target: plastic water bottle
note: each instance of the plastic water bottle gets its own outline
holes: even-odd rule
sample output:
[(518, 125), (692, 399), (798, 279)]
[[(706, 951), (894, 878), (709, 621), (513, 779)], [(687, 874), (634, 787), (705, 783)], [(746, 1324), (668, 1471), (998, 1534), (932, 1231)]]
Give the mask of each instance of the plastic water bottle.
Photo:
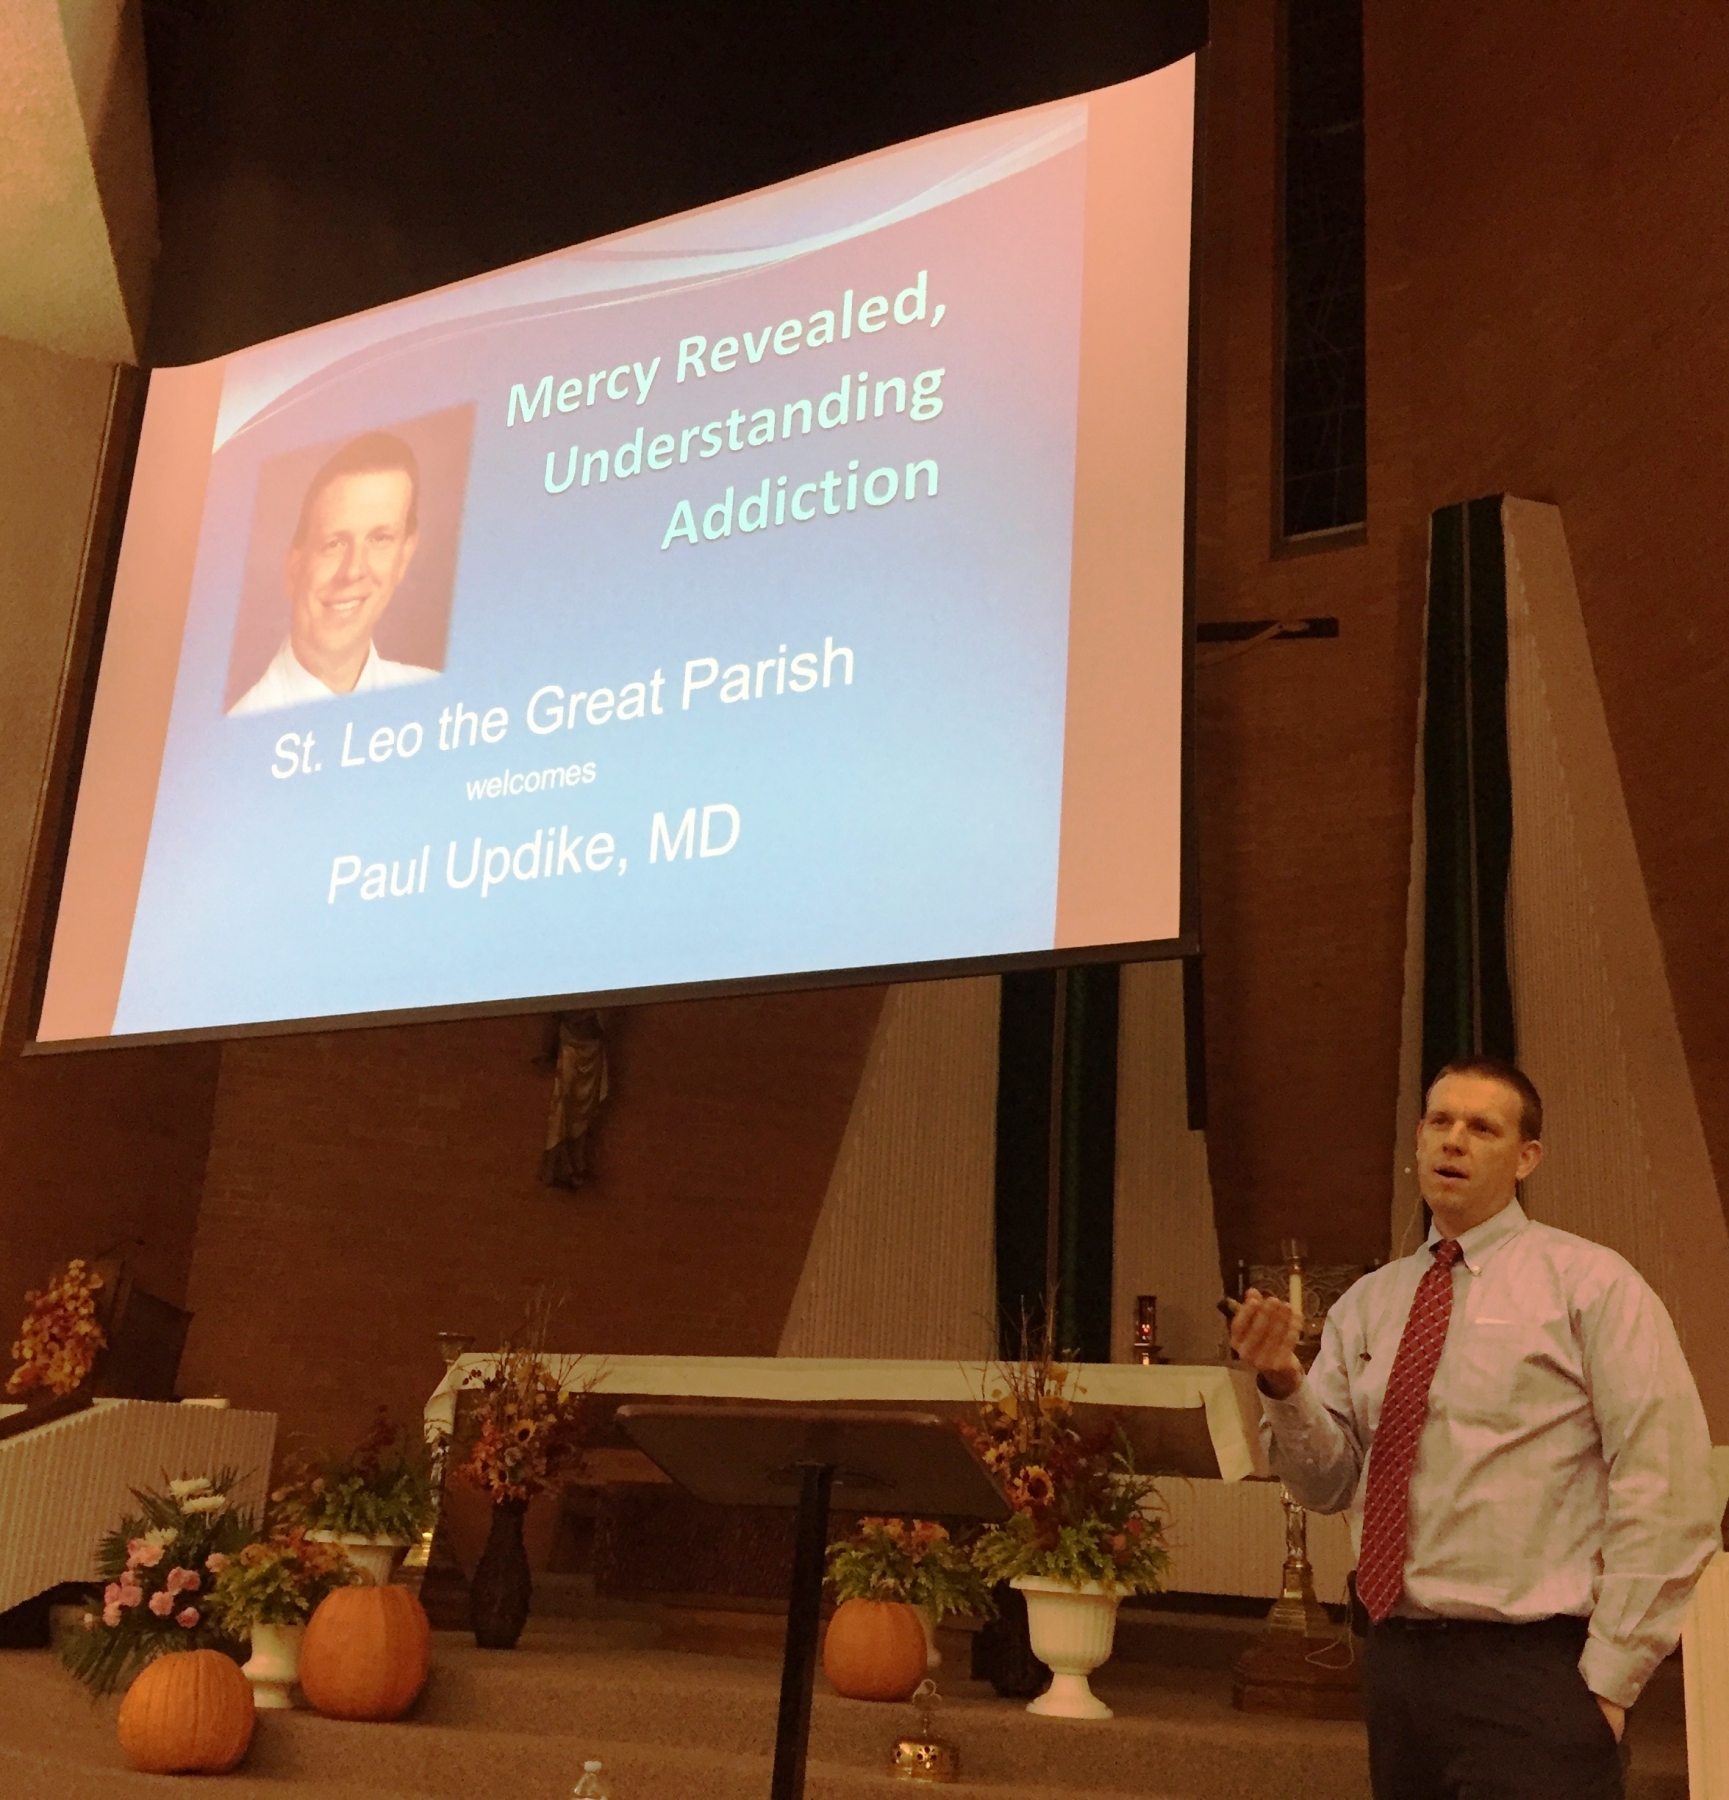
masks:
[(610, 1800), (609, 1790), (604, 1780), (601, 1761), (592, 1759), (584, 1762), (582, 1775), (576, 1783), (572, 1793), (572, 1800)]

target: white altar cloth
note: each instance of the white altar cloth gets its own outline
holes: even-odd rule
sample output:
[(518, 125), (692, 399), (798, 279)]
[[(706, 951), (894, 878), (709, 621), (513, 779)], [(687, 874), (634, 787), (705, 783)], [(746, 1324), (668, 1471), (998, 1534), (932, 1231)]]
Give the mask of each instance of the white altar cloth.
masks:
[[(974, 1362), (766, 1357), (587, 1356), (575, 1365), (575, 1379), (584, 1380), (601, 1367), (597, 1392), (646, 1398), (717, 1399), (913, 1406), (979, 1400), (992, 1376), (992, 1365)], [(1259, 1404), (1249, 1369), (1222, 1365), (1081, 1364), (1072, 1392), (1075, 1400), (1093, 1407), (1202, 1410), (1221, 1479), (1231, 1482), (1270, 1475), (1258, 1437)], [(492, 1353), (474, 1353), (458, 1359), (429, 1399), (425, 1411), (427, 1431), (448, 1431), (454, 1423), (457, 1392), (471, 1374), (483, 1374), (493, 1366)]]

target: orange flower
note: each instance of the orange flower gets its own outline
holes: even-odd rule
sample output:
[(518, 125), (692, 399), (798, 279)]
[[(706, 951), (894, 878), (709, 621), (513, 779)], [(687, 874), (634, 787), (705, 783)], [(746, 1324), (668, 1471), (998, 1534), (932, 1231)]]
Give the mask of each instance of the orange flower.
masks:
[(83, 1382), (105, 1340), (94, 1318), (94, 1294), (103, 1284), (101, 1278), (89, 1272), (80, 1258), (74, 1260), (42, 1290), (26, 1292), (27, 1312), (10, 1354), (22, 1365), (8, 1379), (6, 1392), (17, 1394), (43, 1385), (56, 1394), (70, 1393)]

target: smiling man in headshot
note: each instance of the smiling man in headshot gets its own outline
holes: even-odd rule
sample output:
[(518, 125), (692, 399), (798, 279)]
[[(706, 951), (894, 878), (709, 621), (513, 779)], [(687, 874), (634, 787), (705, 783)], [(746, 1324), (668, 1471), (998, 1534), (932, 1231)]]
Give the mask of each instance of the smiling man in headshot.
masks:
[(289, 632), (259, 680), (229, 710), (231, 716), (265, 712), (304, 702), (404, 685), (432, 678), (438, 671), (381, 657), (373, 640), (375, 631), (412, 562), (418, 539), (419, 471), (412, 448), (392, 434), (373, 431), (346, 444), (322, 465), (307, 489), (284, 565), (284, 586), (289, 606)]
[(1527, 1217), (1516, 1191), (1542, 1158), (1542, 1100), (1522, 1070), (1488, 1058), (1467, 1058), (1442, 1069), (1429, 1088), (1416, 1140), (1419, 1187), (1434, 1224), (1422, 1248), (1363, 1277), (1328, 1313), (1318, 1354), (1307, 1372), (1297, 1357), (1298, 1321), (1285, 1301), (1252, 1293), (1232, 1324), (1232, 1344), (1258, 1376), (1273, 1467), (1301, 1505), (1326, 1513), (1349, 1510), (1358, 1544), (1357, 1592), (1369, 1617), (1362, 1686), (1375, 1800), (1620, 1800), (1623, 1715), (1676, 1642), (1692, 1586), (1719, 1543), (1707, 1421), (1674, 1329), (1661, 1302), (1632, 1266), (1613, 1251)]

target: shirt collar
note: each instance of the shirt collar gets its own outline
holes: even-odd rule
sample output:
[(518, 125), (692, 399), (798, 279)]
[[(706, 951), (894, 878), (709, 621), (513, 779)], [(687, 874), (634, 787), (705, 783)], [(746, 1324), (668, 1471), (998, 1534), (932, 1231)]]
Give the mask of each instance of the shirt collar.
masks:
[[(277, 662), (291, 678), (298, 677), (301, 682), (311, 685), (325, 694), (334, 695), (325, 683), (301, 664), (294, 650), (291, 635), (285, 637), (278, 653)], [(381, 660), (374, 641), (369, 641), (368, 654), (353, 691), (360, 692), (375, 684), (377, 666)]]
[[(1487, 1220), (1463, 1233), (1458, 1240), (1461, 1248), (1461, 1260), (1473, 1275), (1480, 1274), (1484, 1261), (1501, 1245), (1527, 1226), (1529, 1221), (1516, 1197), (1507, 1206)], [(1431, 1247), (1442, 1239), (1438, 1228), (1432, 1225), (1426, 1244)]]

